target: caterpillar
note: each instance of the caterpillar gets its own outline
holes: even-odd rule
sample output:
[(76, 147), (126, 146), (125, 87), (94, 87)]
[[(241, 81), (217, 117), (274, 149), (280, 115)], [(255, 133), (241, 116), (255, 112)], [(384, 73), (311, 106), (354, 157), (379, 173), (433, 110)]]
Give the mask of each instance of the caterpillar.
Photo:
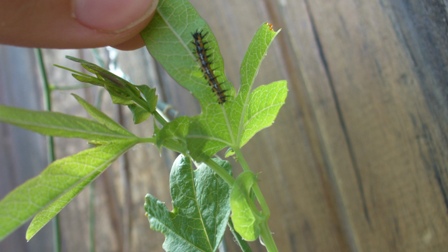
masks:
[(227, 97), (225, 93), (227, 91), (221, 88), (221, 83), (216, 79), (220, 76), (216, 76), (213, 69), (211, 67), (212, 62), (208, 59), (211, 57), (211, 54), (207, 54), (208, 48), (206, 47), (207, 43), (204, 39), (208, 34), (208, 32), (205, 33), (201, 30), (196, 30), (192, 35), (194, 39), (193, 43), (195, 47), (195, 51), (197, 55), (199, 63), (204, 76), (208, 83), (211, 87), (213, 92), (218, 96), (218, 104), (222, 104), (226, 101)]

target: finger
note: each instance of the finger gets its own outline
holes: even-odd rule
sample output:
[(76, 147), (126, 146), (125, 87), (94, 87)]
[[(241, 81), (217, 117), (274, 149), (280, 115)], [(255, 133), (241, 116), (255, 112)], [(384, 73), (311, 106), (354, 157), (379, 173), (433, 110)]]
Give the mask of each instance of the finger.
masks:
[(143, 40), (141, 36), (139, 34), (134, 37), (130, 39), (125, 41), (125, 42), (113, 45), (109, 45), (117, 49), (122, 50), (133, 50), (141, 47), (145, 45)]
[(0, 0), (0, 43), (32, 47), (55, 48), (85, 48), (109, 45), (129, 49), (137, 48), (144, 44), (138, 36), (139, 32), (145, 27), (154, 14), (158, 0), (61, 0), (57, 1), (51, 0), (18, 0), (14, 1)]

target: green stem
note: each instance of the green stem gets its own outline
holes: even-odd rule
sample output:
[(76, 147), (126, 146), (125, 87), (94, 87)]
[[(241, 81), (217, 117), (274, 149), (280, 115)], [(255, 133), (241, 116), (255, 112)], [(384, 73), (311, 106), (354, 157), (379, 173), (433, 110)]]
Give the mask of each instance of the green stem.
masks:
[(276, 245), (271, 232), (268, 226), (268, 218), (266, 218), (261, 224), (260, 226), (261, 230), (260, 229), (260, 234), (262, 241), (266, 248), (268, 252), (278, 252)]
[[(96, 217), (95, 206), (95, 199), (96, 201), (95, 192), (96, 192), (95, 187), (95, 181), (92, 181), (89, 185), (89, 227), (88, 232), (89, 230), (89, 252), (95, 252), (96, 248), (95, 237)], [(100, 89), (97, 94), (95, 98), (94, 104), (95, 108), (99, 109), (100, 111), (103, 95), (106, 89)]]
[(270, 210), (264, 197), (261, 191), (257, 182), (255, 182), (252, 188), (255, 195), (260, 206), (262, 210), (262, 214), (265, 218), (269, 219), (270, 215)]
[(139, 143), (150, 143), (155, 144), (156, 141), (155, 138), (139, 138)]
[(210, 158), (203, 162), (208, 165), (211, 168), (227, 183), (232, 187), (234, 185), (235, 179), (229, 174), (220, 166), (212, 159)]
[[(266, 201), (257, 182), (256, 181), (253, 185), (252, 189), (261, 208), (261, 216), (263, 216), (263, 220), (260, 226), (261, 230), (260, 236), (268, 251), (271, 252), (277, 252), (278, 250), (277, 248), (271, 232), (268, 225), (268, 221), (270, 217), (270, 210)], [(250, 171), (248, 164), (243, 155), (240, 149), (234, 149), (237, 159), (244, 171)], [(251, 205), (249, 201), (250, 207)]]
[(158, 122), (162, 125), (168, 124), (167, 123), (167, 122), (164, 117), (160, 115), (158, 111), (155, 111), (153, 114), (153, 115)]
[(93, 181), (89, 186), (90, 191), (89, 198), (89, 250), (90, 252), (94, 252), (95, 250), (95, 218), (96, 220), (95, 211), (95, 184)]
[(247, 162), (244, 157), (240, 149), (238, 148), (234, 148), (234, 149), (237, 159), (241, 166), (244, 171), (250, 171), (250, 169)]
[[(40, 48), (36, 48), (36, 56), (38, 60), (38, 64), (43, 84), (44, 107), (46, 111), (51, 111), (52, 109), (51, 94), (52, 90), (50, 85), (45, 67), (42, 51)], [(53, 230), (53, 234), (54, 252), (58, 252), (62, 251), (61, 239), (60, 222), (59, 215), (56, 215), (52, 222)], [(54, 141), (53, 137), (47, 137), (47, 157), (49, 164), (56, 160), (55, 155)]]
[(255, 195), (262, 210), (263, 221), (260, 226), (261, 230), (260, 235), (262, 240), (266, 247), (269, 252), (277, 252), (278, 250), (277, 248), (271, 232), (268, 225), (268, 221), (270, 217), (270, 210), (260, 189), (258, 183), (254, 183), (253, 187), (252, 188)]
[[(270, 214), (270, 210), (260, 189), (257, 182), (255, 182), (253, 188), (253, 190), (260, 205), (261, 206), (263, 215), (269, 218)], [(251, 171), (246, 160), (245, 159), (240, 149), (235, 148), (234, 150), (237, 157), (237, 159), (244, 171)]]
[(54, 252), (60, 252), (62, 251), (61, 247), (61, 235), (60, 224), (60, 220), (59, 215), (57, 215), (53, 218), (52, 222), (53, 232), (53, 243), (54, 249), (53, 247)]

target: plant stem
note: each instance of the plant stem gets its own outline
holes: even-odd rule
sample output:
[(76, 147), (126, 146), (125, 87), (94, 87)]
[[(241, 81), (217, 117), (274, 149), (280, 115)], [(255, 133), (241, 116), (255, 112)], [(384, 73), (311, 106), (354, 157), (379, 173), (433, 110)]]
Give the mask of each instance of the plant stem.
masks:
[(264, 218), (264, 219), (260, 226), (261, 231), (260, 234), (262, 240), (266, 247), (269, 252), (277, 252), (278, 250), (277, 248), (271, 232), (268, 225), (268, 221), (270, 217), (270, 212), (269, 208), (261, 191), (258, 185), (258, 183), (254, 183), (253, 188), (252, 186), (253, 191), (255, 194), (260, 206), (262, 209), (262, 214)]
[(163, 125), (167, 124), (167, 122), (164, 117), (160, 115), (158, 111), (155, 111), (153, 114), (153, 115), (158, 122)]
[(262, 242), (265, 246), (268, 252), (278, 252), (276, 245), (271, 232), (268, 226), (268, 218), (267, 218), (261, 223), (260, 228), (261, 228), (260, 233), (261, 238)]
[(269, 219), (270, 215), (270, 210), (261, 191), (257, 182), (255, 183), (254, 184), (252, 188), (254, 193), (257, 199), (262, 210), (262, 213), (265, 218)]
[(155, 142), (155, 138), (151, 138), (151, 137), (149, 138), (139, 138), (139, 143), (150, 143), (155, 144), (156, 140)]
[[(270, 210), (260, 189), (257, 182), (255, 182), (253, 188), (253, 190), (260, 205), (261, 206), (263, 215), (269, 218), (270, 214)], [(240, 149), (234, 149), (235, 153), (240, 164), (244, 171), (251, 171)]]
[(95, 184), (93, 181), (89, 186), (89, 235), (89, 250), (90, 252), (94, 252), (95, 250), (95, 218), (96, 220), (95, 211)]
[(220, 166), (212, 159), (210, 158), (203, 162), (208, 165), (211, 168), (227, 183), (232, 187), (234, 185), (235, 179), (229, 174)]
[[(46, 111), (51, 111), (52, 109), (51, 94), (52, 90), (49, 83), (47, 73), (45, 67), (42, 51), (40, 48), (37, 48), (35, 52), (36, 52), (36, 56), (38, 61), (38, 64), (43, 85), (44, 107)], [(60, 226), (59, 215), (56, 215), (53, 219), (52, 223), (53, 229), (53, 242), (54, 246), (53, 250), (56, 252), (62, 251), (61, 240)], [(52, 163), (55, 160), (54, 141), (53, 137), (47, 137), (47, 157), (48, 163)]]
[[(262, 193), (257, 181), (253, 185), (252, 189), (261, 208), (261, 214), (264, 220), (260, 226), (261, 231), (260, 236), (266, 247), (269, 252), (277, 252), (278, 250), (277, 248), (271, 232), (268, 225), (268, 221), (270, 217), (270, 210), (266, 201)], [(235, 153), (240, 164), (244, 171), (251, 171), (240, 149), (234, 149)]]
[(234, 149), (237, 159), (241, 166), (244, 171), (250, 171), (250, 169), (247, 162), (244, 157), (240, 149), (238, 148), (236, 148)]
[[(91, 181), (93, 182), (89, 184), (89, 230), (88, 228), (89, 234), (89, 252), (95, 252), (96, 248), (95, 237), (96, 215), (95, 208), (95, 198), (96, 200), (95, 193), (96, 191), (95, 186), (95, 181)], [(105, 89), (99, 89), (99, 90), (95, 98), (94, 104), (95, 108), (99, 109), (100, 111), (103, 97), (103, 96)]]

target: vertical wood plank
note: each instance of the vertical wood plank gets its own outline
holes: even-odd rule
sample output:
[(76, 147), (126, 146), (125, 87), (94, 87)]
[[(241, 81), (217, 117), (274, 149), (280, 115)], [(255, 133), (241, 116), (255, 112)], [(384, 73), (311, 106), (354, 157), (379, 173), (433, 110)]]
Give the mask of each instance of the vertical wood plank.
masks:
[[(46, 141), (44, 136), (9, 125), (1, 123), (0, 126), (0, 200), (8, 193), (18, 186), (39, 173), (47, 164)], [(0, 104), (5, 105), (37, 110), (42, 108), (42, 93), (40, 80), (37, 72), (35, 55), (33, 49), (21, 48), (17, 47), (0, 45)], [(12, 233), (0, 243), (0, 251), (25, 251), (29, 252), (40, 251), (48, 251), (52, 250), (53, 245), (51, 241), (52, 237), (52, 227), (49, 225), (41, 230), (30, 242), (26, 242), (25, 235), (29, 222), (22, 227)]]

